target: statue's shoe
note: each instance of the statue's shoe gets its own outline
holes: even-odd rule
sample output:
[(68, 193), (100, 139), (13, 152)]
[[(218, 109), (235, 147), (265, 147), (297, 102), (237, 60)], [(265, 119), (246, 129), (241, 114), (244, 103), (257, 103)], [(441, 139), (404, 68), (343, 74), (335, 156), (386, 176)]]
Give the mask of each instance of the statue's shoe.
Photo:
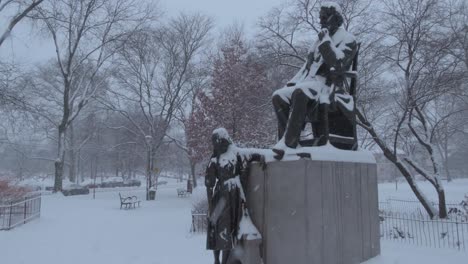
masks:
[[(285, 154), (293, 154), (293, 155), (297, 154), (298, 151), (297, 148), (293, 148), (288, 146), (285, 142), (284, 137), (279, 140), (277, 144), (273, 146), (272, 150), (275, 155), (272, 157), (275, 158), (277, 160), (281, 160), (283, 159)], [(300, 153), (302, 154), (298, 156), (302, 158), (309, 157), (311, 156), (309, 155)]]
[(273, 148), (272, 151), (276, 154), (273, 156), (276, 160), (280, 160), (284, 157), (285, 151), (282, 149), (277, 149)]
[(284, 137), (278, 141), (272, 149), (272, 150), (275, 154), (274, 157), (276, 160), (280, 160), (284, 157), (285, 151), (288, 147), (287, 146), (285, 143)]

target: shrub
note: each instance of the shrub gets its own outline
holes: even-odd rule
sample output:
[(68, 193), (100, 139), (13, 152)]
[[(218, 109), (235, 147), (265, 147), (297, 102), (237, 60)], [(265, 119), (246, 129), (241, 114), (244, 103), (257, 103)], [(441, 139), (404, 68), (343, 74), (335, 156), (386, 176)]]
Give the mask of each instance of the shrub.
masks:
[(0, 180), (0, 203), (6, 203), (18, 199), (22, 198), (28, 194), (31, 190), (27, 188), (23, 187), (20, 187), (12, 185), (11, 186), (11, 182), (7, 180)]

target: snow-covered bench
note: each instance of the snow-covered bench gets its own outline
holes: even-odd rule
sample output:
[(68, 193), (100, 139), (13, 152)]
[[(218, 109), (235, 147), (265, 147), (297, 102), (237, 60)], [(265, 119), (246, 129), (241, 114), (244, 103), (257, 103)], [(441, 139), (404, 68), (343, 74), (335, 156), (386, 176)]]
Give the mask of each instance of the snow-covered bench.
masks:
[(140, 207), (140, 201), (137, 196), (133, 196), (123, 197), (119, 192), (120, 202), (120, 208), (121, 210), (124, 206), (126, 209), (131, 208), (136, 208), (136, 206)]
[(184, 197), (188, 195), (189, 193), (186, 189), (180, 188), (178, 188), (177, 191), (178, 197)]

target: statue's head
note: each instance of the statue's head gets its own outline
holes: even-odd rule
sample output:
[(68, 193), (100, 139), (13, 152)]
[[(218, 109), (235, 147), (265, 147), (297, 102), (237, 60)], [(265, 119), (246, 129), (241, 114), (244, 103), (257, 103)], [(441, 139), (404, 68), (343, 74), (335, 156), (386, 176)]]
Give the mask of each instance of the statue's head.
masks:
[(343, 18), (341, 9), (339, 5), (333, 2), (325, 2), (323, 3), (322, 3), (319, 16), (320, 16), (320, 23), (322, 28), (327, 28), (331, 34), (334, 34), (337, 30), (343, 23)]
[(212, 140), (213, 148), (215, 155), (219, 155), (226, 152), (231, 144), (232, 144), (232, 141), (226, 129), (224, 128), (218, 128), (213, 131), (212, 136)]

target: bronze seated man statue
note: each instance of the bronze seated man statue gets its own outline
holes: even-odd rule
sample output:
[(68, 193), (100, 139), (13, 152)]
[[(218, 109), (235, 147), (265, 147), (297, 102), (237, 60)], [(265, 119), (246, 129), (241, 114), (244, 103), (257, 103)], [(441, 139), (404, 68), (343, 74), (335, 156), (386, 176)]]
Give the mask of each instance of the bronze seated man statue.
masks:
[[(326, 145), (329, 141), (331, 133), (336, 140), (330, 142), (337, 148), (348, 149), (356, 149), (354, 107), (355, 73), (350, 71), (351, 67), (355, 70), (358, 45), (354, 36), (342, 27), (343, 21), (340, 7), (334, 3), (322, 5), (320, 12), (320, 23), (323, 29), (318, 33), (318, 38), (307, 57), (307, 61), (295, 76), (288, 82), (286, 86), (274, 92), (272, 100), (278, 122), (278, 135), (279, 141), (272, 150), (277, 154), (276, 158), (281, 159), (286, 148), (296, 148), (298, 144), (319, 146)], [(314, 139), (310, 142), (300, 142), (300, 136), (307, 120), (312, 123)], [(349, 144), (345, 139), (351, 139), (354, 143)], [(347, 81), (352, 78), (350, 86)]]

